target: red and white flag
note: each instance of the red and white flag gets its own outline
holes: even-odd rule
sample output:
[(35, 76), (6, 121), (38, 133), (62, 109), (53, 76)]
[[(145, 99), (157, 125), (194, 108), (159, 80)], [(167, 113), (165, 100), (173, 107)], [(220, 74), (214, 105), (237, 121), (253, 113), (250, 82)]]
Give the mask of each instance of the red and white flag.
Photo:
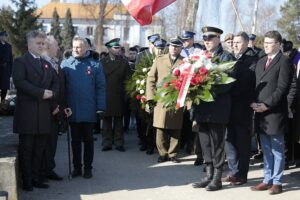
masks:
[(172, 3), (176, 1), (177, 0), (122, 0), (123, 3), (128, 10), (132, 17), (134, 17), (138, 23), (142, 25), (142, 26), (145, 25), (151, 24), (152, 20), (152, 16), (159, 11)]

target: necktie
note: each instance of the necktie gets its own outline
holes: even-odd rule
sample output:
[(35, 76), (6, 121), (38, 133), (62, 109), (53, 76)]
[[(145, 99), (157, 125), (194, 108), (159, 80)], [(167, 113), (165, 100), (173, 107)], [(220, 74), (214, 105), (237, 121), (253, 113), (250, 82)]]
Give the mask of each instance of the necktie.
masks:
[(265, 66), (265, 70), (267, 70), (270, 65), (272, 61), (272, 58), (268, 58), (268, 59)]

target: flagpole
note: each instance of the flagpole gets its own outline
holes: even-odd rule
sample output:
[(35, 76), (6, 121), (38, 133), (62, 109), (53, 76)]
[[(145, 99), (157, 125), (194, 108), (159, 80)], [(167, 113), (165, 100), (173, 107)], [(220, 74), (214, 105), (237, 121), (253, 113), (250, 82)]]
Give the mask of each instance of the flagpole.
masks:
[(254, 15), (253, 20), (251, 33), (255, 34), (256, 30), (257, 15), (258, 7), (259, 0), (255, 0), (254, 11)]
[(231, 0), (232, 6), (234, 10), (235, 14), (236, 15), (240, 25), (242, 29), (242, 31), (246, 31), (245, 30), (242, 23), (241, 19), (236, 8), (235, 4), (235, 0)]

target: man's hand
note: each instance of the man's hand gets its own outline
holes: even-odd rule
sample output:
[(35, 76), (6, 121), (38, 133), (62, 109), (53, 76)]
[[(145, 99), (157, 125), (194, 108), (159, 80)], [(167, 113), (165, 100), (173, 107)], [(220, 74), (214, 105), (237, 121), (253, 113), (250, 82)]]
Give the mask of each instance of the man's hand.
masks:
[(66, 115), (66, 117), (70, 117), (72, 115), (72, 111), (71, 108), (66, 108), (65, 107), (64, 112)]
[(252, 103), (251, 106), (255, 112), (261, 113), (267, 111), (269, 108), (263, 103)]
[(97, 114), (101, 117), (104, 117), (105, 113), (105, 112), (101, 110), (97, 110), (96, 113)]
[(52, 113), (52, 115), (57, 115), (55, 114), (59, 113), (60, 109), (59, 108), (59, 104), (54, 110)]
[(53, 92), (50, 90), (45, 89), (44, 91), (43, 98), (44, 99), (49, 99), (53, 97)]

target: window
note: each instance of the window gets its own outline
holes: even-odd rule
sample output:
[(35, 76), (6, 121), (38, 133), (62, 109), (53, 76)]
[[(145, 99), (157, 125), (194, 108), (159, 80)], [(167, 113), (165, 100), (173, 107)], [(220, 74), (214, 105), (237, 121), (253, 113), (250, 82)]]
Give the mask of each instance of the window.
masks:
[(89, 35), (93, 35), (93, 27), (89, 26), (88, 26), (86, 30), (88, 31), (86, 32), (88, 36)]

